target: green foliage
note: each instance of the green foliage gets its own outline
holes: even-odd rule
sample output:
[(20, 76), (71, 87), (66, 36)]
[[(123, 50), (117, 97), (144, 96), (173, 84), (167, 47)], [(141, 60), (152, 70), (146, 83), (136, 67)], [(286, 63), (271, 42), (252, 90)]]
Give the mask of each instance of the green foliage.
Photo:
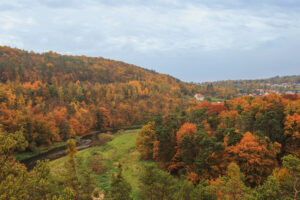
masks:
[(92, 174), (91, 170), (87, 169), (83, 169), (85, 170), (78, 171), (79, 188), (78, 193), (79, 199), (86, 200), (92, 200), (92, 194), (95, 189), (95, 182), (96, 182)]
[(289, 180), (287, 182), (288, 188), (292, 188), (293, 192), (293, 195), (290, 195), (295, 199), (299, 198), (300, 188), (300, 159), (293, 155), (287, 155), (289, 156), (285, 156), (282, 158), (283, 162), (283, 167), (287, 169), (291, 175)]
[(239, 132), (235, 132), (237, 131), (233, 128), (232, 128), (230, 129), (229, 129), (227, 133), (228, 139), (227, 145), (229, 146), (234, 145), (240, 142), (240, 141), (243, 137), (243, 135)]
[(22, 130), (18, 131), (14, 133), (6, 133), (0, 130), (0, 200), (9, 200), (7, 199), (15, 200), (23, 199), (24, 200), (33, 200), (62, 198), (57, 187), (54, 178), (50, 174), (50, 169), (47, 161), (41, 162), (38, 161), (36, 166), (32, 171), (28, 172), (24, 166), (17, 162), (15, 160), (12, 156), (13, 152), (17, 150), (21, 150), (26, 149), (27, 143), (23, 135)]
[(168, 127), (164, 125), (157, 125), (155, 122), (155, 131), (156, 137), (159, 142), (157, 156), (158, 160), (165, 162), (171, 160), (175, 153), (175, 148), (174, 150), (175, 145), (176, 144), (172, 141), (174, 136)]
[(300, 174), (300, 159), (293, 155), (287, 155), (289, 156), (285, 156), (282, 158), (283, 162), (283, 167), (289, 170), (293, 175), (298, 176), (300, 175), (299, 172)]
[(188, 121), (192, 123), (201, 123), (207, 116), (206, 112), (206, 108), (202, 108), (198, 109), (194, 109), (189, 112), (188, 117)]
[(193, 200), (216, 200), (217, 198), (214, 191), (214, 188), (208, 184), (204, 181), (203, 181), (199, 183), (193, 191), (191, 195)]
[(177, 183), (177, 190), (176, 199), (179, 200), (191, 200), (192, 198), (193, 193), (194, 189), (194, 185), (192, 184), (193, 183), (187, 180), (183, 179), (181, 180)]
[(279, 181), (275, 180), (277, 179), (271, 175), (270, 175), (264, 183), (264, 184), (260, 186), (256, 189), (257, 191), (255, 197), (256, 195), (256, 199), (261, 200), (265, 200), (284, 199), (282, 194), (281, 193), (280, 185)]
[(240, 171), (240, 169), (238, 165), (234, 163), (232, 163), (228, 166), (227, 175), (223, 177), (222, 177), (220, 182), (216, 185), (217, 190), (220, 190), (221, 194), (221, 198), (225, 200), (226, 199), (230, 200), (247, 199), (248, 194), (249, 192), (249, 188), (247, 188), (244, 182), (245, 178), (243, 174)]
[(268, 136), (273, 142), (276, 141), (282, 143), (285, 141), (285, 136), (283, 133), (283, 126), (282, 122), (284, 118), (283, 111), (282, 107), (281, 110), (272, 110), (262, 115), (256, 120), (254, 125), (255, 131), (260, 131), (264, 133), (264, 135)]
[(130, 200), (132, 199), (131, 194), (131, 187), (127, 181), (126, 181), (122, 175), (122, 167), (119, 163), (117, 173), (113, 175), (111, 179), (110, 189), (107, 195), (105, 195), (105, 199), (116, 200)]
[(180, 148), (181, 146), (181, 157), (183, 161), (186, 165), (190, 165), (193, 164), (194, 160), (196, 154), (195, 145), (188, 135), (185, 135), (181, 141)]
[(209, 168), (212, 163), (208, 162), (208, 157), (214, 152), (224, 149), (224, 147), (222, 143), (218, 142), (217, 141), (216, 137), (209, 137), (206, 132), (200, 131), (198, 133), (197, 131), (197, 136), (195, 140), (197, 145), (201, 150), (199, 154), (197, 156), (195, 162), (198, 168), (199, 174), (202, 174), (208, 171), (205, 171)]
[(2, 126), (0, 126), (0, 155), (6, 157), (6, 158), (10, 156), (11, 156), (14, 151), (22, 151), (28, 146), (28, 142), (26, 141), (24, 136), (23, 133), (23, 129), (20, 130), (15, 132), (16, 133), (7, 133), (1, 130)]
[[(94, 188), (97, 187), (97, 191), (101, 193), (104, 191), (109, 191), (110, 187), (112, 174), (116, 174), (117, 170), (117, 166), (116, 163), (122, 163), (122, 175), (125, 180), (132, 186), (132, 190), (131, 194), (134, 199), (137, 199), (138, 187), (138, 181), (140, 170), (143, 168), (144, 164), (150, 161), (140, 161), (139, 158), (140, 157), (139, 152), (135, 149), (137, 134), (138, 130), (129, 130), (127, 131), (123, 131), (114, 135), (114, 139), (101, 146), (94, 146), (77, 152), (75, 156), (77, 173), (78, 178), (81, 183), (83, 179), (83, 171), (87, 169), (90, 171), (88, 172), (94, 180)], [(68, 160), (68, 156), (55, 160), (50, 163), (51, 167), (51, 174), (55, 175), (59, 179), (64, 183), (62, 175), (64, 175), (65, 171), (64, 165)], [(95, 171), (93, 169), (94, 165), (98, 167)]]
[(141, 197), (142, 199), (157, 200), (170, 200), (174, 199), (174, 194), (176, 191), (175, 183), (176, 183), (175, 179), (168, 173), (160, 170), (158, 169), (153, 165), (146, 165), (143, 170), (142, 174), (140, 176), (140, 184), (139, 189), (140, 187)]

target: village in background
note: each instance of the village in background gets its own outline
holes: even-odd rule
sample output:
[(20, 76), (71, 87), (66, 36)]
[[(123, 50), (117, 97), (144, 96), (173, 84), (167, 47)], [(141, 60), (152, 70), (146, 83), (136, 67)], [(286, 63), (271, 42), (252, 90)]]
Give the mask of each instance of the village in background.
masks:
[(216, 103), (221, 103), (226, 100), (238, 97), (245, 96), (253, 96), (251, 97), (265, 96), (271, 94), (289, 95), (300, 94), (300, 76), (286, 76), (284, 77), (276, 77), (268, 79), (254, 80), (221, 81), (211, 82), (206, 82), (198, 84), (203, 88), (202, 93), (196, 93), (194, 96), (195, 99), (199, 101), (206, 101)]

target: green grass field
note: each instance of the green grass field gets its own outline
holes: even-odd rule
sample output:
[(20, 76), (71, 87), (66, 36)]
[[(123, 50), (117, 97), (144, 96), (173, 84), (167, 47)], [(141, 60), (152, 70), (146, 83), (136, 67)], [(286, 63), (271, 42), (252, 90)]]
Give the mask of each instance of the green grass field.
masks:
[[(122, 164), (124, 178), (129, 182), (132, 187), (133, 191), (132, 192), (135, 200), (137, 195), (138, 189), (138, 180), (139, 174), (144, 164), (148, 163), (144, 161), (139, 161), (139, 152), (135, 148), (136, 139), (138, 130), (129, 130), (121, 133), (115, 134), (115, 138), (111, 141), (102, 146), (97, 146), (86, 149), (81, 151), (76, 154), (76, 159), (83, 163), (79, 166), (78, 170), (89, 167), (89, 160), (93, 158), (93, 156), (102, 156), (102, 164), (105, 166), (106, 170), (105, 172), (101, 174), (93, 173), (94, 178), (95, 176), (97, 186), (101, 190), (107, 189), (109, 186), (109, 180), (112, 174), (117, 168), (118, 163)], [(59, 176), (62, 172), (64, 164), (67, 158), (65, 157), (55, 160), (50, 163), (51, 168), (51, 172), (57, 176)]]

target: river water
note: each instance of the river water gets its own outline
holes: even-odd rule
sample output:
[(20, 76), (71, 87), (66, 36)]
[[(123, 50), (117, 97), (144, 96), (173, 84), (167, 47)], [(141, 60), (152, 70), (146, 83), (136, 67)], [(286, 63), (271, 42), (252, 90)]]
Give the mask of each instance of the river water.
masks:
[[(50, 151), (25, 159), (19, 161), (24, 164), (27, 168), (29, 170), (33, 169), (36, 164), (38, 160), (42, 160), (49, 159), (50, 161), (53, 160), (60, 158), (66, 155), (66, 146), (63, 146), (52, 149)], [(95, 144), (95, 140), (97, 140), (97, 135), (102, 133), (98, 132), (97, 132), (92, 134), (86, 135), (82, 137), (78, 140), (76, 145), (78, 150), (82, 150), (90, 147), (94, 145)], [(138, 126), (137, 127), (131, 128), (119, 128), (107, 130), (106, 132), (109, 131), (109, 132), (114, 133), (118, 132), (120, 130), (133, 130), (141, 127)]]

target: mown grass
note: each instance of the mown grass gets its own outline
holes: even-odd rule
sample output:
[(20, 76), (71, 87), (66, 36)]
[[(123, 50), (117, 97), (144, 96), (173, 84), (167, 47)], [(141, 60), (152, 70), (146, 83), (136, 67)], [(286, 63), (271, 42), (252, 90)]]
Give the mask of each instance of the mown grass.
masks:
[[(81, 163), (78, 167), (78, 170), (82, 170), (91, 166), (88, 165), (90, 159), (91, 159), (96, 155), (100, 155), (102, 158), (102, 162), (106, 169), (106, 170), (103, 174), (92, 173), (95, 178), (97, 187), (101, 190), (105, 190), (109, 188), (110, 180), (111, 175), (116, 171), (118, 163), (122, 163), (123, 174), (124, 178), (129, 182), (132, 187), (133, 191), (132, 191), (134, 199), (137, 199), (138, 187), (138, 179), (140, 171), (147, 162), (139, 160), (139, 152), (135, 148), (136, 139), (138, 130), (130, 130), (115, 134), (115, 138), (111, 141), (107, 143), (102, 146), (97, 146), (86, 149), (81, 151), (77, 153), (76, 158)], [(51, 172), (57, 176), (63, 173), (64, 164), (68, 157), (64, 157), (59, 159), (55, 160), (50, 163), (51, 168)]]

